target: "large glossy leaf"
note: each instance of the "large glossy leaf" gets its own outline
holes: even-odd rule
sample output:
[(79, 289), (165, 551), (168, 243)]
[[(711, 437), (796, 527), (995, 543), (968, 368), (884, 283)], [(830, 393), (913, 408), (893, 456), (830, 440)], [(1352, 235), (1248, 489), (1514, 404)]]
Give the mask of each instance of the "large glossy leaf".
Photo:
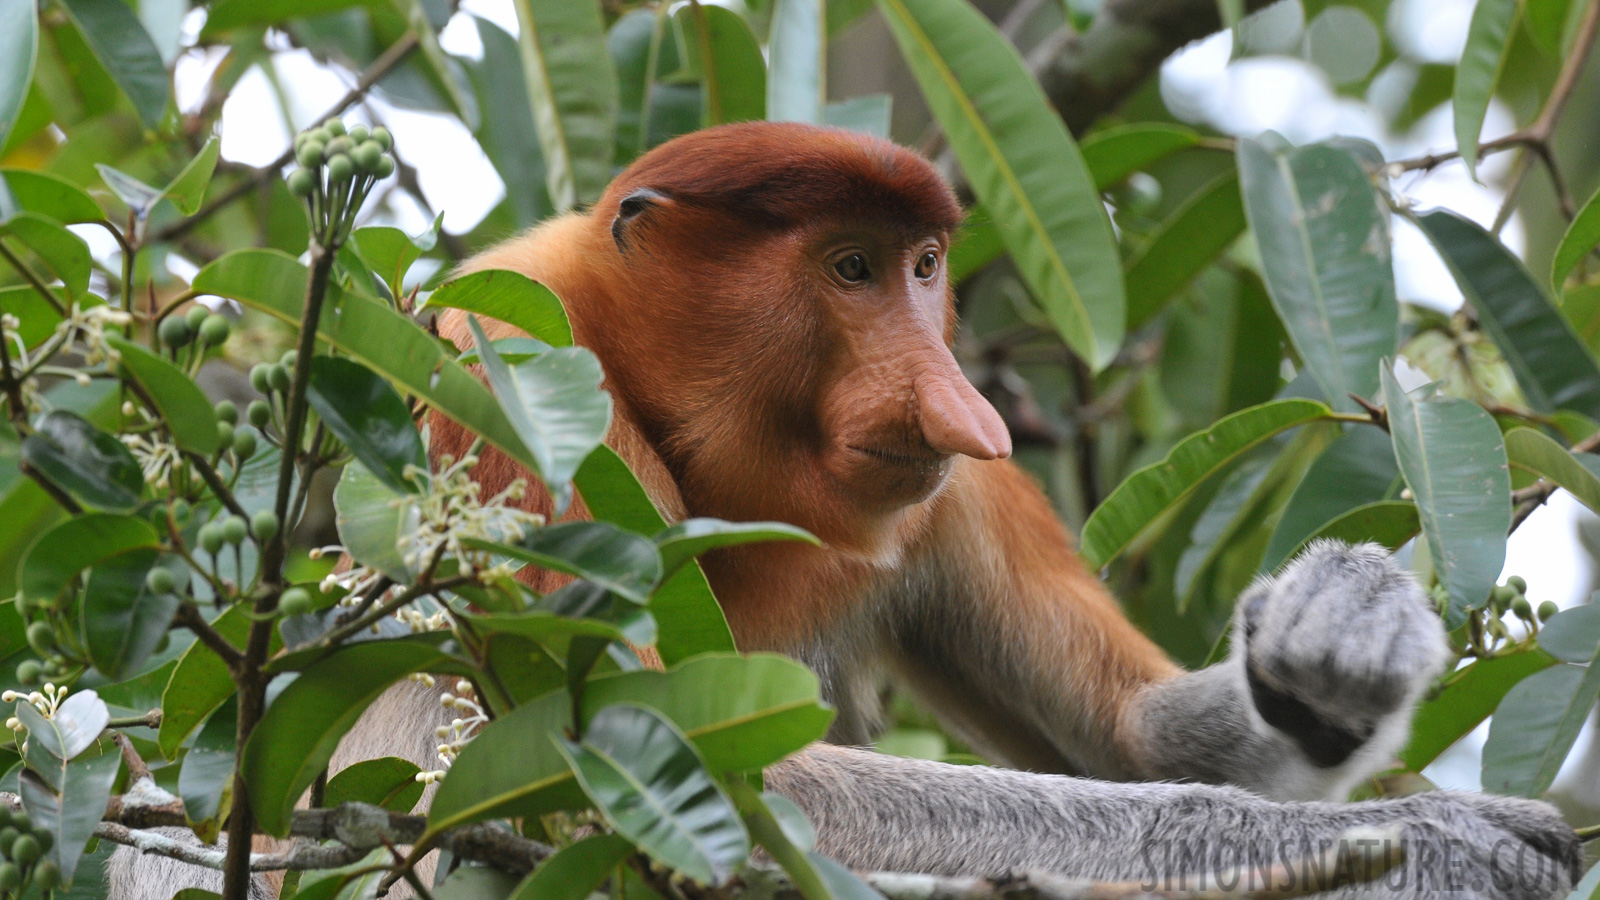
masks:
[(1291, 550), (1287, 558), (1291, 558), (1313, 540), (1330, 539), (1352, 544), (1371, 542), (1387, 547), (1392, 551), (1397, 550), (1416, 536), (1422, 528), (1417, 506), (1411, 502), (1395, 500), (1367, 503), (1344, 512), (1322, 525), (1302, 542)]
[(1547, 479), (1565, 489), (1591, 510), (1600, 511), (1600, 477), (1565, 448), (1541, 432), (1531, 428), (1518, 427), (1504, 434), (1508, 459), (1512, 467)]
[(478, 141), (504, 183), (522, 186), (519, 190), (508, 192), (506, 203), (514, 227), (528, 227), (551, 216), (554, 212), (546, 186), (546, 171), (530, 98), (523, 75), (520, 52), (516, 38), (482, 17), (474, 16), (473, 21), (484, 50), (482, 60), (459, 58), (472, 80), (481, 111)]
[(560, 746), (583, 787), (612, 827), (657, 861), (700, 884), (721, 885), (749, 855), (750, 840), (736, 809), (709, 773), (692, 744), (668, 721), (644, 706), (610, 706), (595, 715), (579, 742), (562, 740)]
[(414, 777), (422, 771), (415, 763), (395, 757), (382, 757), (363, 761), (344, 768), (329, 779), (324, 795), (324, 803), (330, 809), (346, 802), (358, 802), (371, 804), (402, 813), (409, 813), (421, 797), (425, 786)]
[(344, 358), (318, 356), (313, 361), (306, 397), (323, 422), (371, 473), (396, 492), (416, 492), (422, 487), (406, 475), (408, 467), (427, 473), (426, 451), (406, 404), (387, 381), (360, 364)]
[(1475, 728), (1492, 713), (1508, 691), (1525, 678), (1554, 664), (1556, 660), (1540, 650), (1530, 649), (1478, 660), (1448, 676), (1438, 694), (1420, 703), (1413, 721), (1410, 741), (1400, 756), (1409, 771), (1419, 772), (1451, 746)]
[[(698, 563), (690, 562), (665, 579), (651, 599), (651, 607), (660, 624), (656, 647), (664, 663), (669, 666), (701, 653), (732, 651), (735, 645), (725, 617)], [(590, 454), (576, 474), (575, 483), (592, 515), (635, 533), (657, 535), (668, 526), (640, 484), (613, 450), (603, 445)]]
[(777, 541), (798, 541), (820, 546), (820, 541), (808, 532), (795, 526), (774, 522), (752, 522), (736, 523), (710, 518), (694, 518), (678, 522), (656, 535), (655, 541), (661, 555), (663, 571), (666, 575), (671, 575), (693, 558), (712, 550), (756, 542)]
[(752, 838), (788, 873), (796, 888), (805, 900), (835, 900), (826, 883), (813, 867), (806, 855), (807, 847), (798, 846), (785, 832), (783, 825), (758, 792), (742, 779), (729, 779), (725, 784), (727, 792), (739, 810)]
[(567, 347), (573, 344), (571, 325), (560, 301), (550, 289), (517, 272), (491, 269), (469, 274), (446, 283), (428, 297), (422, 307), (424, 311), (437, 307), (458, 309), (494, 318), (519, 328), (526, 334), (554, 347)]
[(599, 4), (566, 0), (513, 0), (518, 20), (522, 65), (544, 159), (549, 195), (558, 212), (597, 200), (612, 176), (613, 145), (617, 111), (617, 85), (604, 42), (604, 30)]
[(107, 341), (118, 353), (123, 364), (144, 389), (160, 414), (175, 443), (182, 449), (208, 457), (221, 447), (221, 439), (213, 406), (197, 384), (185, 373), (169, 362), (137, 344), (115, 336), (108, 336)]
[(19, 169), (3, 169), (0, 173), (19, 209), (42, 214), (64, 224), (78, 224), (102, 220), (103, 215), (97, 204), (78, 186), (53, 174)]
[(886, 139), (890, 138), (893, 98), (888, 92), (861, 96), (826, 104), (823, 110), (822, 121), (826, 125)]
[(571, 497), (571, 480), (586, 456), (599, 446), (611, 420), (612, 398), (599, 386), (603, 377), (598, 359), (588, 349), (576, 347), (557, 348), (512, 366), (505, 364), (494, 350), (474, 317), (468, 319), (484, 369), (504, 412), (530, 455), (535, 459), (537, 471), (555, 499), (557, 511), (564, 510)]
[(1087, 136), (1080, 142), (1080, 150), (1097, 188), (1103, 190), (1122, 182), (1130, 175), (1179, 150), (1198, 145), (1202, 136), (1193, 129), (1178, 125), (1158, 122), (1142, 122), (1111, 127)]
[(1353, 424), (1347, 427), (1346, 434), (1330, 446), (1308, 470), (1278, 520), (1262, 562), (1263, 571), (1273, 571), (1290, 558), (1296, 550), (1336, 518), (1361, 506), (1391, 498), (1399, 493), (1401, 481), (1389, 439), (1380, 429)]
[(84, 851), (103, 813), (120, 766), (121, 755), (110, 741), (106, 741), (94, 752), (84, 752), (63, 766), (55, 786), (31, 770), (22, 772), (19, 783), (24, 808), (29, 814), (35, 827), (50, 831), (53, 841), (45, 857), (55, 861), (60, 868), (64, 879), (73, 879)]
[(1587, 663), (1600, 647), (1600, 605), (1593, 604), (1591, 596), (1591, 602), (1564, 610), (1545, 622), (1538, 632), (1537, 641), (1542, 650), (1559, 660), (1575, 663)]
[(211, 136), (196, 155), (173, 179), (162, 192), (184, 216), (189, 216), (197, 212), (203, 200), (220, 154), (220, 139)]
[(1553, 257), (1551, 277), (1551, 285), (1559, 296), (1565, 279), (1583, 258), (1600, 245), (1600, 189), (1595, 193), (1578, 212), (1562, 239)]
[(555, 810), (578, 808), (586, 803), (554, 741), (572, 722), (571, 698), (564, 692), (554, 692), (521, 705), (484, 727), (476, 738), (464, 748), (432, 800), (428, 815), (428, 832), (433, 835), (452, 827), (501, 816), (538, 816)]
[(1456, 69), (1452, 99), (1454, 130), (1460, 155), (1469, 172), (1476, 177), (1479, 139), (1485, 116), (1509, 54), (1512, 36), (1523, 9), (1523, 0), (1478, 0), (1469, 24), (1466, 43)]
[(78, 573), (104, 560), (123, 554), (159, 548), (159, 538), (153, 527), (144, 519), (105, 513), (92, 513), (78, 516), (60, 524), (39, 536), (22, 558), (17, 572), (22, 596), (32, 603), (52, 603)]
[(676, 23), (683, 33), (687, 70), (698, 75), (702, 89), (704, 125), (709, 126), (733, 122), (759, 120), (766, 117), (766, 68), (759, 43), (748, 23), (740, 14), (720, 5), (702, 4), (680, 8), (675, 14)]
[(220, 0), (211, 6), (201, 36), (207, 39), (215, 38), (228, 31), (250, 26), (278, 25), (294, 17), (319, 15), (358, 5), (363, 0)]
[(584, 578), (637, 603), (648, 603), (650, 591), (662, 575), (662, 558), (650, 540), (604, 522), (565, 522), (531, 530), (513, 545), (464, 538), (466, 546), (487, 550), (542, 567)]
[(20, 450), (21, 459), (41, 475), (88, 506), (116, 512), (129, 512), (139, 503), (144, 485), (142, 470), (133, 455), (121, 441), (71, 412), (56, 410), (46, 414), (36, 423), (36, 432), (23, 440)]
[(406, 502), (408, 495), (394, 490), (364, 466), (346, 466), (333, 495), (337, 527), (341, 542), (353, 559), (399, 583), (408, 583), (415, 574), (398, 547), (399, 537), (415, 532), (421, 516), (414, 504)]
[(61, 284), (57, 292), (66, 294), (70, 301), (84, 301), (89, 297), (88, 288), (91, 266), (91, 260), (87, 245), (83, 239), (49, 217), (29, 212), (18, 212), (0, 225), (0, 235), (14, 238), (33, 252), (40, 267), (39, 273), (46, 282), (59, 280)]
[(419, 643), (386, 641), (352, 644), (309, 667), (276, 698), (252, 733), (242, 755), (242, 770), (250, 790), (250, 806), (264, 832), (287, 835), (290, 815), (297, 800), (327, 764), (342, 737), (374, 700), (396, 681), (416, 671), (427, 671), (448, 661), (448, 657), (435, 648)]
[(1463, 293), (1470, 299), (1480, 319), (1513, 370), (1530, 406), (1543, 413), (1567, 409), (1600, 418), (1600, 366), (1519, 260), (1492, 235), (1472, 221), (1444, 209), (1419, 216), (1416, 221), (1446, 261)]
[(4, 147), (11, 132), (17, 121), (28, 93), (38, 52), (39, 34), (35, 0), (0, 0), (0, 147)]
[(1202, 482), (1243, 453), (1274, 435), (1298, 425), (1327, 418), (1331, 411), (1323, 404), (1307, 400), (1291, 399), (1275, 401), (1240, 411), (1181, 441), (1163, 460), (1132, 473), (1094, 512), (1083, 528), (1080, 552), (1091, 568), (1098, 569), (1114, 559), (1145, 528), (1188, 495)]
[(1259, 248), (1268, 292), (1296, 349), (1332, 407), (1356, 412), (1349, 393), (1371, 398), (1377, 390), (1377, 362), (1394, 351), (1398, 329), (1398, 308), (1391, 265), (1388, 216), (1359, 160), (1344, 148), (1326, 144), (1294, 148), (1277, 141), (1241, 140), (1237, 157), (1246, 215)]
[(826, 81), (826, 55), (827, 41), (824, 0), (776, 0), (772, 10), (766, 109), (768, 120), (820, 123), (827, 98)]
[(1025, 283), (1067, 343), (1097, 371), (1109, 363), (1120, 347), (1125, 319), (1123, 286), (1115, 240), (1091, 176), (1065, 126), (1014, 49), (989, 20), (964, 0), (878, 0), (878, 5), (978, 199), (992, 217)]
[[(464, 368), (455, 363), (426, 332), (387, 305), (342, 293), (330, 284), (318, 333), (335, 347), (419, 397), (451, 419), (474, 431), (529, 469), (538, 466), (487, 389)], [(196, 292), (235, 299), (295, 326), (302, 318), (307, 269), (286, 254), (269, 250), (237, 250), (204, 267), (191, 285)]]
[(1434, 566), (1451, 599), (1446, 623), (1452, 629), (1461, 623), (1466, 611), (1483, 606), (1504, 564), (1506, 538), (1511, 517), (1509, 469), (1502, 436), (1492, 417), (1474, 402), (1451, 398), (1414, 398), (1401, 390), (1388, 364), (1382, 366), (1383, 388), (1396, 460), (1416, 502)]
[(435, 245), (442, 220), (441, 212), (434, 220), (429, 229), (414, 238), (397, 228), (382, 226), (372, 226), (354, 230), (351, 235), (351, 243), (361, 260), (380, 277), (387, 286), (391, 297), (397, 298), (403, 295), (405, 277), (412, 264)]
[(626, 838), (613, 834), (594, 834), (565, 847), (549, 858), (519, 884), (511, 896), (515, 900), (584, 900), (601, 885), (634, 850), (633, 844)]
[(686, 80), (679, 47), (678, 30), (668, 15), (670, 6), (639, 7), (619, 18), (608, 33), (608, 47), (618, 72), (620, 101), (616, 165), (625, 165), (643, 152), (673, 137), (696, 130), (701, 126), (703, 105), (702, 90), (699, 84)]
[(158, 125), (166, 110), (169, 93), (169, 80), (160, 52), (131, 7), (120, 0), (64, 0), (63, 4), (100, 62), (132, 102), (144, 126), (152, 130)]
[(1226, 172), (1193, 194), (1161, 224), (1146, 246), (1128, 261), (1126, 279), (1128, 329), (1137, 329), (1163, 308), (1167, 300), (1194, 280), (1201, 270), (1232, 243), (1245, 229), (1245, 216), (1236, 172)]
[[(163, 714), (158, 734), (158, 744), (163, 755), (169, 759), (174, 758), (185, 741), (219, 706), (235, 693), (235, 686), (222, 659), (203, 644), (195, 642), (180, 656), (162, 696), (161, 706)], [(237, 605), (228, 608), (210, 624), (226, 640), (243, 650), (250, 626), (248, 609)]]
[(1280, 390), (1284, 332), (1260, 279), (1253, 272), (1212, 267), (1203, 270), (1190, 289), (1183, 292), (1169, 305), (1159, 369), (1161, 390), (1186, 430), (1206, 427), (1229, 413), (1271, 400)]
[(81, 602), (81, 624), (85, 649), (95, 668), (112, 681), (120, 681), (139, 672), (167, 632), (181, 602), (175, 593), (155, 593), (145, 584), (148, 575), (158, 563), (173, 572), (179, 585), (188, 581), (188, 567), (174, 556), (159, 561), (157, 551), (148, 549), (122, 554), (97, 563), (90, 573)]
[(214, 844), (222, 823), (231, 811), (237, 728), (237, 698), (230, 698), (207, 720), (184, 757), (178, 783), (178, 793), (183, 798), (186, 818), (192, 830), (205, 842)]
[(1572, 747), (1600, 692), (1600, 651), (1595, 652), (1587, 666), (1559, 665), (1529, 676), (1512, 688), (1496, 709), (1483, 750), (1482, 783), (1485, 791), (1537, 798), (1550, 786)]

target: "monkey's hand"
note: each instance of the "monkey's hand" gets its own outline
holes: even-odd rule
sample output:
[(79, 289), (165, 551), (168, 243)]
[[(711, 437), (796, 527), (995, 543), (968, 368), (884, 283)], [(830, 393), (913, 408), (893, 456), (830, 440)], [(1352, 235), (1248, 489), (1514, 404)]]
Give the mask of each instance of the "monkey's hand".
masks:
[(1240, 597), (1234, 626), (1235, 655), (1241, 654), (1245, 679), (1254, 708), (1265, 723), (1292, 739), (1314, 766), (1326, 769), (1341, 766), (1358, 751), (1380, 766), (1404, 741), (1413, 706), (1448, 658), (1445, 630), (1416, 581), (1381, 547), (1326, 541), (1312, 544), (1278, 576), (1258, 582)]

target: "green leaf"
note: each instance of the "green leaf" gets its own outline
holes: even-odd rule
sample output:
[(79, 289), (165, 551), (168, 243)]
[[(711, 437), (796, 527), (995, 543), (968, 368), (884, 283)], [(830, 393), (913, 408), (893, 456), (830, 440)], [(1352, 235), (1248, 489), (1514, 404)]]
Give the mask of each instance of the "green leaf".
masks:
[(524, 333), (554, 347), (570, 347), (573, 343), (571, 326), (560, 300), (550, 289), (518, 272), (492, 269), (472, 273), (448, 282), (431, 294), (421, 308), (424, 312), (435, 307), (453, 308), (494, 318), (517, 327)]
[(160, 190), (106, 164), (96, 163), (95, 167), (113, 193), (127, 205), (132, 213), (141, 220), (146, 219), (163, 194)]
[(420, 799), (425, 786), (415, 778), (422, 771), (415, 763), (395, 757), (383, 757), (363, 761), (343, 769), (329, 779), (324, 795), (324, 805), (330, 809), (347, 802), (369, 803), (398, 813), (409, 813)]
[[(100, 561), (91, 571), (82, 596), (80, 617), (85, 649), (96, 670), (112, 681), (120, 681), (138, 673), (166, 634), (181, 601), (175, 593), (157, 594), (149, 590), (145, 579), (159, 561), (155, 550), (138, 550)], [(181, 560), (173, 557), (159, 563), (176, 574), (179, 585), (189, 580), (188, 568)]]
[(767, 78), (766, 114), (769, 120), (821, 123), (827, 99), (826, 80), (826, 57), (827, 41), (824, 0), (774, 0), (768, 49), (770, 71)]
[(360, 364), (344, 358), (317, 356), (312, 361), (306, 398), (323, 422), (351, 451), (358, 461), (395, 492), (417, 492), (422, 488), (406, 474), (410, 466), (426, 474), (428, 470), (426, 450), (405, 402), (387, 381)]
[(1395, 456), (1418, 507), (1422, 527), (1436, 572), (1451, 596), (1446, 625), (1452, 629), (1460, 624), (1467, 610), (1483, 606), (1502, 569), (1511, 514), (1509, 469), (1502, 436), (1492, 417), (1474, 402), (1454, 398), (1414, 399), (1401, 390), (1387, 362), (1381, 372)]
[(211, 6), (202, 31), (202, 38), (208, 40), (215, 38), (226, 32), (252, 26), (279, 25), (293, 18), (316, 16), (360, 5), (364, 0), (220, 0)]
[(559, 213), (597, 200), (612, 177), (613, 145), (618, 103), (616, 77), (606, 50), (600, 4), (567, 0), (513, 0), (518, 19), (522, 65), (545, 164), (549, 195)]
[(196, 155), (163, 190), (162, 192), (184, 216), (192, 216), (199, 210), (220, 154), (220, 140), (216, 137), (211, 137)]
[(1572, 747), (1600, 691), (1600, 650), (1585, 667), (1561, 665), (1530, 675), (1511, 688), (1495, 711), (1483, 750), (1482, 783), (1485, 791), (1527, 797), (1539, 797), (1550, 786)]
[[(560, 690), (521, 705), (485, 726), (474, 740), (463, 749), (432, 800), (428, 815), (428, 834), (433, 835), (453, 827), (500, 816), (539, 815), (556, 810), (581, 808), (586, 804), (563, 757), (558, 752), (552, 740), (571, 724), (570, 696)], [(492, 733), (490, 741), (480, 739)]]
[(45, 414), (36, 424), (36, 431), (22, 441), (20, 453), (22, 461), (48, 480), (88, 506), (116, 512), (130, 512), (139, 504), (144, 485), (143, 473), (136, 459), (123, 443), (71, 412), (56, 410)]
[(201, 840), (207, 843), (215, 843), (222, 822), (229, 815), (232, 805), (231, 791), (234, 773), (237, 721), (237, 698), (230, 698), (205, 723), (184, 758), (178, 781), (178, 792), (183, 799), (187, 822)]
[(286, 836), (295, 803), (330, 760), (338, 744), (366, 708), (393, 683), (414, 672), (426, 671), (449, 660), (441, 651), (419, 643), (386, 641), (351, 644), (307, 668), (274, 701), (250, 736), (242, 755), (242, 771), (250, 790), (250, 807), (264, 832)]
[(1543, 413), (1567, 409), (1600, 418), (1600, 366), (1522, 264), (1493, 236), (1473, 222), (1447, 210), (1436, 210), (1415, 219), (1449, 266), (1459, 287), (1479, 313), (1480, 321), (1509, 363), (1530, 406)]
[[(158, 734), (158, 744), (165, 758), (173, 759), (189, 736), (224, 702), (235, 693), (236, 689), (224, 660), (203, 644), (195, 642), (181, 655), (162, 696), (162, 719)], [(242, 651), (248, 634), (250, 622), (248, 609), (240, 604), (228, 608), (210, 624), (226, 640)]]
[(893, 95), (885, 93), (862, 96), (825, 104), (822, 115), (823, 124), (886, 139), (890, 137)]
[(653, 542), (609, 523), (576, 521), (556, 524), (530, 530), (514, 545), (468, 538), (462, 538), (464, 546), (500, 554), (545, 568), (587, 579), (636, 603), (647, 603), (650, 592), (662, 575), (662, 560)]
[(1546, 653), (1529, 648), (1478, 660), (1448, 675), (1437, 694), (1421, 703), (1413, 720), (1410, 741), (1399, 756), (1409, 771), (1419, 772), (1455, 743), (1474, 729), (1493, 712), (1506, 693), (1525, 678), (1554, 664), (1554, 660)]
[(1377, 362), (1395, 349), (1398, 329), (1398, 311), (1391, 265), (1388, 217), (1361, 163), (1347, 150), (1327, 143), (1294, 149), (1281, 143), (1245, 140), (1238, 145), (1237, 157), (1246, 214), (1259, 249), (1269, 295), (1297, 351), (1334, 409), (1359, 411), (1349, 393), (1371, 398), (1377, 390)]
[(1093, 180), (1069, 134), (1016, 51), (990, 21), (964, 0), (878, 0), (878, 4), (980, 202), (993, 218), (1025, 284), (1067, 343), (1097, 371), (1110, 363), (1121, 345), (1125, 318), (1124, 293), (1116, 242)]
[(1087, 136), (1080, 143), (1081, 154), (1098, 190), (1104, 190), (1120, 183), (1133, 173), (1143, 169), (1177, 151), (1199, 145), (1202, 136), (1193, 129), (1178, 125), (1158, 122), (1146, 122), (1111, 127)]
[(35, 0), (0, 0), (0, 148), (4, 147), (20, 115), (31, 84), (39, 47), (39, 31)]
[(120, 356), (121, 362), (144, 389), (155, 406), (174, 441), (181, 449), (207, 457), (221, 448), (221, 438), (213, 406), (201, 389), (190, 377), (171, 363), (136, 344), (111, 334), (106, 341)]
[(1209, 428), (1185, 438), (1160, 462), (1142, 468), (1126, 478), (1094, 512), (1083, 528), (1080, 552), (1092, 570), (1101, 568), (1123, 551), (1141, 531), (1186, 497), (1202, 482), (1249, 449), (1284, 430), (1309, 422), (1327, 419), (1331, 413), (1326, 405), (1309, 400), (1289, 399), (1265, 403), (1228, 416)]
[(1275, 563), (1274, 567), (1291, 558), (1313, 540), (1332, 539), (1352, 544), (1370, 542), (1382, 545), (1394, 552), (1417, 535), (1422, 527), (1417, 505), (1406, 501), (1376, 501), (1355, 507), (1328, 521), (1291, 550), (1286, 558)]
[(570, 502), (572, 477), (587, 455), (599, 446), (611, 421), (612, 399), (600, 386), (603, 377), (598, 359), (587, 349), (576, 347), (558, 348), (514, 366), (507, 366), (497, 355), (473, 315), (467, 318), (488, 380), (522, 442), (537, 463), (536, 469), (555, 500), (558, 514)]
[(354, 230), (351, 235), (351, 245), (364, 263), (381, 277), (388, 288), (391, 298), (403, 297), (405, 277), (412, 264), (435, 245), (444, 213), (440, 213), (434, 220), (429, 230), (414, 238), (397, 228), (382, 226), (372, 226)]
[[(420, 398), (451, 419), (475, 432), (531, 470), (538, 466), (487, 389), (463, 367), (455, 363), (425, 331), (387, 305), (342, 293), (330, 285), (319, 327), (319, 335), (335, 347)], [(272, 250), (239, 250), (206, 266), (193, 280), (193, 291), (234, 299), (297, 327), (302, 317), (307, 271), (288, 255)]]
[(966, 219), (953, 239), (953, 243), (947, 257), (947, 276), (952, 284), (959, 284), (1004, 254), (1006, 250), (1000, 231), (981, 204), (975, 204), (968, 210)]
[[(25, 699), (17, 701), (16, 713), (39, 748), (60, 763), (70, 762), (90, 750), (110, 719), (108, 707), (93, 690), (82, 690), (73, 694), (59, 706), (53, 716), (46, 718)], [(37, 767), (51, 788), (60, 788), (62, 771)], [(38, 758), (30, 754), (30, 760)]]
[(1541, 650), (1560, 660), (1573, 663), (1588, 663), (1600, 648), (1600, 606), (1591, 603), (1563, 610), (1543, 624), (1538, 632), (1537, 641)]
[(724, 781), (726, 790), (738, 809), (752, 838), (788, 873), (796, 888), (805, 900), (835, 900), (826, 883), (813, 867), (805, 852), (810, 847), (799, 847), (785, 832), (783, 825), (765, 801), (763, 796), (742, 779), (735, 778)]
[(401, 536), (414, 533), (420, 521), (420, 513), (412, 503), (407, 502), (408, 494), (395, 491), (365, 466), (345, 466), (332, 498), (336, 513), (336, 525), (341, 542), (351, 557), (361, 564), (380, 572), (398, 583), (408, 583), (415, 574), (398, 548), (398, 541)]
[(18, 571), (18, 581), (23, 597), (31, 603), (52, 603), (78, 573), (107, 559), (130, 552), (159, 549), (159, 539), (153, 527), (145, 519), (106, 513), (91, 513), (77, 516), (44, 532), (22, 557)]
[(35, 213), (19, 212), (0, 225), (0, 236), (7, 236), (19, 241), (33, 251), (45, 271), (41, 274), (45, 282), (59, 280), (70, 301), (87, 300), (92, 262), (86, 242), (54, 220)]
[(798, 541), (821, 547), (821, 542), (807, 531), (787, 524), (774, 522), (753, 522), (735, 523), (713, 518), (692, 518), (678, 522), (656, 535), (655, 542), (661, 556), (664, 574), (670, 575), (694, 558), (712, 550), (758, 542), (775, 541)]
[[(693, 561), (666, 578), (652, 596), (650, 606), (660, 624), (656, 647), (664, 663), (670, 666), (701, 653), (731, 651), (736, 648), (725, 617), (699, 565)], [(636, 478), (613, 450), (603, 445), (590, 454), (576, 474), (575, 483), (591, 515), (639, 534), (657, 535), (668, 526)]]
[(1600, 511), (1600, 478), (1569, 451), (1541, 432), (1530, 428), (1520, 427), (1505, 433), (1506, 452), (1511, 466), (1549, 480), (1565, 489), (1591, 510)]
[(827, 884), (829, 891), (836, 900), (884, 900), (883, 895), (866, 883), (852, 871), (831, 859), (813, 851), (806, 854), (808, 858), (817, 872)]
[(1600, 190), (1596, 191), (1578, 212), (1562, 238), (1553, 257), (1551, 277), (1551, 284), (1558, 296), (1566, 278), (1584, 257), (1600, 245)]
[(1231, 171), (1224, 173), (1186, 199), (1157, 229), (1143, 249), (1127, 262), (1126, 277), (1128, 329), (1137, 329), (1162, 309), (1170, 298), (1184, 288), (1243, 232), (1246, 225), (1237, 174)]
[(1309, 468), (1284, 509), (1275, 527), (1262, 561), (1262, 571), (1275, 571), (1311, 539), (1345, 514), (1365, 505), (1385, 500), (1399, 494), (1401, 479), (1389, 438), (1380, 429), (1353, 424)]
[[(481, 111), (478, 142), (505, 184), (519, 185), (519, 190), (508, 192), (506, 203), (513, 227), (527, 227), (554, 215), (546, 185), (546, 171), (516, 39), (496, 25), (481, 17), (472, 16), (483, 50), (482, 60), (458, 58), (471, 78)], [(623, 142), (623, 122), (627, 112), (625, 103), (619, 114), (618, 144)]]
[(678, 30), (668, 15), (669, 7), (658, 5), (654, 8), (637, 8), (618, 19), (608, 35), (608, 46), (620, 79), (620, 105), (615, 164), (621, 168), (642, 153), (671, 138), (700, 128), (703, 104), (701, 86), (680, 76), (684, 75)]
[(24, 808), (29, 814), (35, 827), (49, 832), (53, 839), (46, 856), (59, 866), (64, 880), (70, 881), (76, 873), (85, 848), (104, 812), (120, 767), (121, 755), (109, 740), (95, 753), (82, 753), (64, 766), (56, 786), (50, 785), (34, 771), (24, 770), (18, 780)]
[(723, 884), (750, 853), (749, 837), (734, 806), (707, 771), (695, 748), (671, 723), (649, 709), (633, 706), (610, 706), (594, 716), (580, 742), (562, 740), (559, 746), (583, 787), (613, 828), (658, 862), (699, 883), (709, 885)]
[[(0, 174), (20, 209), (45, 215), (63, 224), (80, 224), (99, 221), (105, 217), (97, 204), (77, 185), (50, 173), (16, 169), (3, 169)], [(17, 0), (6, 0), (13, 3)]]
[(102, 65), (132, 102), (145, 128), (156, 129), (166, 111), (169, 93), (169, 78), (159, 50), (131, 7), (120, 0), (61, 0), (63, 4)]
[(595, 834), (560, 849), (518, 884), (511, 896), (514, 900), (586, 900), (634, 851), (634, 845), (624, 837), (613, 834)]
[(1509, 54), (1512, 35), (1522, 14), (1523, 0), (1477, 0), (1469, 25), (1466, 42), (1456, 69), (1452, 98), (1455, 134), (1460, 155), (1475, 180), (1480, 135), (1489, 104), (1498, 84)]
[(673, 15), (684, 36), (685, 70), (700, 77), (702, 91), (703, 126), (709, 126), (734, 122), (760, 120), (766, 117), (767, 73), (759, 42), (744, 17), (728, 8), (711, 4), (697, 4), (681, 8)]

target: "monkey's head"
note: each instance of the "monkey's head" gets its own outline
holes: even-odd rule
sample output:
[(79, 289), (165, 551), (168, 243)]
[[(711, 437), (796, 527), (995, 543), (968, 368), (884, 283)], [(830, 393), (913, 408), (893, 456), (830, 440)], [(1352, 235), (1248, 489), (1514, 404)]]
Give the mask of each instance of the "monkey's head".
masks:
[(932, 497), (947, 477), (957, 456), (989, 461), (1010, 455), (1011, 442), (1000, 416), (965, 378), (948, 348), (955, 329), (953, 291), (945, 271), (946, 252), (963, 213), (952, 191), (928, 161), (889, 142), (839, 130), (784, 123), (747, 123), (702, 131), (674, 140), (645, 155), (617, 179), (591, 213), (594, 229), (605, 228), (622, 292), (611, 292), (611, 325), (628, 333), (590, 336), (597, 344), (615, 344), (619, 353), (601, 353), (621, 393), (635, 404), (653, 441), (697, 494), (740, 479), (758, 478), (768, 489), (768, 509), (718, 509), (719, 514), (784, 516), (813, 528), (902, 509)]

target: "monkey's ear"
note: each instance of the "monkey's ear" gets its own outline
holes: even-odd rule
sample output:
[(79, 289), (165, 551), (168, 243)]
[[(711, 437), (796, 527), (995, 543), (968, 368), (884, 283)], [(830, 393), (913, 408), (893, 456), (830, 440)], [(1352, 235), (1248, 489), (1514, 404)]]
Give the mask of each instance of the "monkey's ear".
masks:
[(627, 254), (627, 230), (634, 221), (651, 209), (670, 202), (666, 195), (647, 187), (641, 187), (630, 192), (620, 201), (617, 214), (612, 223), (611, 232), (619, 252)]

